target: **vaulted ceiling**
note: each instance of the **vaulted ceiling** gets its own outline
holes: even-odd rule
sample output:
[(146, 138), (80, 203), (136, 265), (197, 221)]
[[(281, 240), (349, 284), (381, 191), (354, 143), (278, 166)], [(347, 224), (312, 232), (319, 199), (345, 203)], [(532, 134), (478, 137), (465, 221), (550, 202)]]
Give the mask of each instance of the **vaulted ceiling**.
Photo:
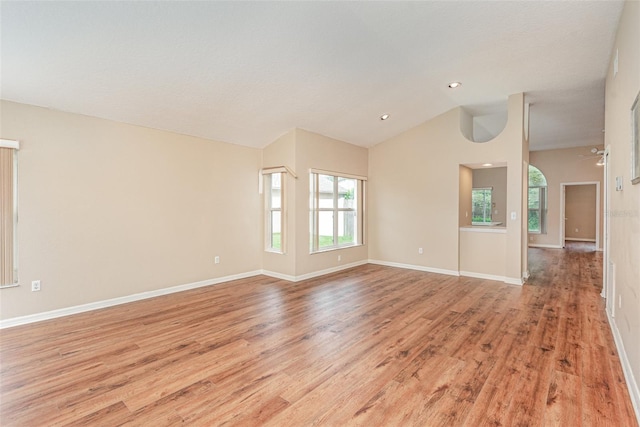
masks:
[[(464, 106), (481, 114), (487, 107), (491, 112), (512, 93), (524, 92), (531, 105), (530, 140), (532, 150), (602, 144), (604, 120), (604, 82), (623, 2), (611, 1), (514, 2), (510, 1), (344, 2), (1, 2), (1, 98), (10, 100), (248, 146), (264, 147), (291, 128), (298, 127), (363, 146), (372, 146), (457, 106)], [(447, 87), (451, 81), (463, 82), (455, 91)], [(387, 121), (378, 120), (382, 113), (391, 114)]]

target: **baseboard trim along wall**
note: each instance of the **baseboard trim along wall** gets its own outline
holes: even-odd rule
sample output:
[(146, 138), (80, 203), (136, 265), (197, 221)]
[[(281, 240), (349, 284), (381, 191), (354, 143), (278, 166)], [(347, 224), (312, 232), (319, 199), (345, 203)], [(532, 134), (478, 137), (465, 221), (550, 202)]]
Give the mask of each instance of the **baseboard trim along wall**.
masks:
[(430, 267), (415, 265), (385, 261), (375, 260), (369, 259), (368, 263), (379, 265), (409, 269), (422, 271), (427, 272), (442, 274), (454, 276), (460, 276), (459, 272), (454, 270), (450, 270)]
[(362, 265), (367, 264), (368, 260), (360, 261), (310, 273), (299, 276), (292, 276), (264, 270), (259, 270), (190, 283), (116, 298), (34, 314), (7, 319), (0, 321), (0, 329), (23, 325), (57, 318), (110, 307), (155, 297), (193, 289), (217, 284), (234, 280), (242, 279), (263, 274), (267, 276), (294, 282), (300, 281), (324, 275)]
[(581, 238), (565, 237), (565, 240), (568, 241), (573, 241), (586, 242), (590, 242), (594, 243), (597, 241), (594, 239)]
[(489, 274), (470, 272), (464, 271), (460, 271), (460, 276), (476, 278), (489, 280), (500, 281), (509, 284), (523, 286), (524, 280), (520, 278), (512, 278), (504, 276), (489, 275)]
[(0, 329), (23, 325), (57, 318), (85, 312), (114, 306), (174, 293), (217, 284), (230, 281), (251, 277), (262, 274), (262, 270), (257, 270), (249, 272), (237, 274), (181, 285), (150, 291), (130, 295), (106, 300), (59, 309), (40, 313), (12, 318), (0, 321)]
[(296, 281), (296, 277), (294, 276), (280, 273), (267, 270), (263, 270), (262, 273), (263, 275), (274, 278), (287, 281), (294, 282)]
[(562, 249), (563, 249), (563, 247), (559, 245), (541, 244), (535, 244), (532, 243), (528, 244), (528, 247), (541, 248)]
[(289, 281), (292, 282), (297, 282), (317, 277), (336, 272), (355, 267), (369, 263), (368, 259), (359, 261), (334, 267), (309, 273), (304, 274), (299, 276), (295, 276), (283, 274), (267, 270), (262, 270), (262, 274), (271, 277)]
[(607, 316), (614, 340), (619, 356), (625, 378), (630, 396), (637, 420), (640, 424), (640, 390), (632, 371), (631, 366), (624, 347), (623, 342), (616, 324), (615, 319), (610, 316), (609, 312), (607, 312)]

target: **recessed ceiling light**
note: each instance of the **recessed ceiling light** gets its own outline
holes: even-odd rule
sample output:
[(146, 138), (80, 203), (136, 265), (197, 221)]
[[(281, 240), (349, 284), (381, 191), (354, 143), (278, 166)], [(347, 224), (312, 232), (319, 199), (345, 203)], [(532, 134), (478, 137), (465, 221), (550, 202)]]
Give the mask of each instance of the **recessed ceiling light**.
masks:
[(481, 165), (484, 167), (489, 167), (494, 165), (491, 163), (485, 163)]
[(460, 87), (462, 85), (461, 82), (452, 82), (447, 86), (450, 88), (455, 88), (453, 89)]
[(388, 114), (384, 114), (380, 116), (380, 120), (384, 120), (383, 121), (388, 119), (391, 116)]

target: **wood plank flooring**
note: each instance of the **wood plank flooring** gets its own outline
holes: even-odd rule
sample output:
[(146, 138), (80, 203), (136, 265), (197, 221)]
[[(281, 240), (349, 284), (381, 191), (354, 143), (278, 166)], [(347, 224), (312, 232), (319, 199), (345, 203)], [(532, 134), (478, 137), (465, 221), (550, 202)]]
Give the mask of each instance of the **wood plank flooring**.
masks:
[(484, 280), (446, 276), (374, 265), (367, 265), (294, 284), (261, 276), (20, 327), (0, 330), (0, 422), (1, 426), (115, 425), (281, 426), (638, 426), (601, 300), (601, 255), (578, 243), (565, 250), (530, 249), (531, 279), (522, 287)]

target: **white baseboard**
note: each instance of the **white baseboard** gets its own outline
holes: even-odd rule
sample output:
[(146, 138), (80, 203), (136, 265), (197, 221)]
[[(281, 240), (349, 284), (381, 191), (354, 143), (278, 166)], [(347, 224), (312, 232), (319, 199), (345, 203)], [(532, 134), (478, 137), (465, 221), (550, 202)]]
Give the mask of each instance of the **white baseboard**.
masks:
[(624, 347), (622, 339), (616, 324), (615, 319), (611, 317), (607, 310), (607, 317), (613, 334), (614, 340), (619, 356), (630, 396), (637, 420), (640, 424), (640, 390), (632, 371), (631, 366)]
[(530, 243), (529, 242), (528, 247), (541, 248), (561, 249), (563, 248), (562, 246), (558, 245), (542, 244), (538, 244)]
[(296, 277), (294, 276), (280, 273), (267, 270), (262, 270), (262, 274), (266, 276), (283, 280), (294, 282), (296, 281)]
[(330, 268), (314, 272), (308, 273), (295, 277), (295, 282), (305, 280), (332, 273), (351, 268), (367, 264), (370, 261), (366, 260), (363, 260), (351, 263)]
[(518, 279), (465, 272), (415, 265), (375, 260), (362, 260), (359, 261), (297, 276), (288, 275), (266, 270), (258, 270), (181, 285), (100, 301), (29, 315), (0, 320), (0, 329), (7, 328), (52, 319), (123, 304), (197, 288), (250, 277), (262, 274), (267, 276), (289, 281), (296, 282), (329, 274), (369, 263), (374, 264), (409, 269), (428, 272), (453, 276), (463, 275), (467, 276), (501, 281), (511, 284), (522, 285), (523, 281)]
[(366, 264), (368, 260), (360, 261), (310, 273), (298, 276), (292, 276), (265, 270), (258, 270), (181, 285), (105, 300), (29, 315), (0, 320), (0, 329), (8, 328), (71, 315), (114, 306), (192, 289), (255, 276), (263, 274), (267, 276), (294, 282), (316, 277)]
[(523, 279), (519, 278), (512, 278), (504, 276), (500, 276), (487, 274), (464, 271), (460, 271), (460, 276), (476, 278), (503, 282), (508, 284), (519, 285), (523, 285)]
[(597, 241), (594, 239), (576, 238), (569, 237), (565, 237), (565, 241), (573, 241), (586, 242), (590, 242), (594, 243)]
[(355, 267), (369, 263), (368, 259), (359, 261), (330, 268), (309, 273), (304, 274), (299, 276), (295, 276), (283, 274), (267, 270), (262, 270), (262, 274), (267, 276), (289, 281), (296, 282), (313, 278), (336, 272)]
[(409, 269), (428, 272), (448, 275), (455, 276), (460, 276), (460, 273), (458, 271), (422, 266), (407, 264), (392, 262), (376, 260), (369, 259), (368, 263), (379, 265)]
[(224, 282), (251, 277), (262, 274), (262, 270), (257, 270), (250, 272), (237, 274), (181, 285), (150, 291), (130, 295), (101, 301), (74, 306), (55, 310), (7, 319), (0, 321), (0, 329), (12, 327), (47, 320), (114, 306), (155, 297), (207, 286), (218, 284)]

